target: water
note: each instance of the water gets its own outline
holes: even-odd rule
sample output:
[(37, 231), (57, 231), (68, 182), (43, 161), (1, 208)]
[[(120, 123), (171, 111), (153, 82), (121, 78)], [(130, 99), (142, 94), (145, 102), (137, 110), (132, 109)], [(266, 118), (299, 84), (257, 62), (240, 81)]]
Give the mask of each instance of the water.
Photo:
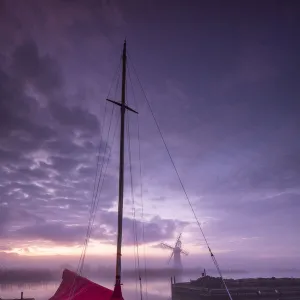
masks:
[[(21, 284), (15, 285), (11, 284), (7, 285), (0, 285), (0, 298), (7, 299), (20, 298), (21, 292), (24, 292), (24, 298), (34, 298), (37, 300), (45, 300), (50, 298), (55, 292), (59, 286), (60, 282), (50, 282), (45, 284), (40, 283), (32, 284)], [(165, 280), (162, 279), (158, 280), (152, 280), (147, 282), (148, 299), (146, 297), (146, 284), (143, 284), (143, 299), (147, 300), (169, 300), (171, 295), (170, 286), (170, 280)], [(138, 284), (133, 280), (127, 281), (125, 280), (122, 287), (124, 299), (140, 300), (140, 295), (139, 282)], [(104, 286), (113, 289), (112, 281), (108, 282), (109, 281), (92, 280)]]
[[(30, 284), (20, 284), (16, 285), (10, 284), (8, 285), (0, 284), (0, 298), (7, 299), (20, 298), (21, 292), (24, 292), (24, 298), (34, 298), (37, 300), (45, 300), (50, 298), (56, 291), (61, 281), (56, 282), (51, 282), (43, 284), (42, 283)], [(155, 280), (149, 278), (147, 285), (143, 282), (143, 300), (170, 300), (171, 296), (170, 278), (160, 278)], [(243, 274), (236, 273), (227, 274), (223, 274), (225, 278), (272, 277), (272, 276), (279, 277), (300, 277), (300, 271), (278, 272), (251, 272)], [(124, 299), (136, 300), (140, 300), (140, 296), (139, 283), (132, 279), (125, 279), (122, 286)], [(108, 288), (113, 289), (113, 279), (90, 279)], [(197, 276), (189, 275), (185, 275), (181, 279), (177, 278), (177, 282), (182, 281), (188, 281), (191, 279), (196, 279)], [(146, 288), (148, 292), (148, 297), (146, 297)], [(209, 274), (215, 276), (218, 274)]]

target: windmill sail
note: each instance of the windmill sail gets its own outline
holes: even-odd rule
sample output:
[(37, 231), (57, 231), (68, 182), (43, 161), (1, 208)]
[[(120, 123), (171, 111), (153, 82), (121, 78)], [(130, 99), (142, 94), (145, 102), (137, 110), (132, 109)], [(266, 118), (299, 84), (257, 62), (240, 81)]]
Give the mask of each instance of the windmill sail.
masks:
[(188, 253), (182, 249), (181, 236), (182, 234), (180, 233), (176, 241), (174, 246), (169, 245), (165, 243), (162, 243), (160, 244), (161, 248), (170, 250), (172, 251), (167, 263), (169, 264), (173, 257), (173, 268), (177, 270), (182, 270), (181, 254), (188, 255)]

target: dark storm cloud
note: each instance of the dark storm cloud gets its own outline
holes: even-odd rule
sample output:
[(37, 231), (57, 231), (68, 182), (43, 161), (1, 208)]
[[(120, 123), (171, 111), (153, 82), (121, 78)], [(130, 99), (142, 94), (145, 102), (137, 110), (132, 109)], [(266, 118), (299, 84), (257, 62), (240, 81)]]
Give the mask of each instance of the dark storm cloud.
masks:
[(34, 122), (33, 115), (37, 110), (37, 105), (36, 100), (23, 93), (24, 86), (25, 82), (10, 76), (2, 71), (0, 75), (0, 90), (1, 100), (0, 104), (1, 112), (1, 129), (0, 133), (2, 138), (7, 138), (9, 135), (18, 136), (8, 141), (4, 144), (13, 144), (20, 133), (20, 132), (25, 135), (19, 139), (18, 139), (23, 145), (24, 150), (31, 149), (31, 147), (29, 139), (40, 138), (50, 138), (53, 134), (52, 130), (43, 124), (39, 125)]
[(15, 49), (12, 58), (13, 61), (12, 65), (12, 69), (18, 77), (24, 80), (32, 81), (36, 88), (37, 88), (46, 94), (49, 92), (51, 93), (55, 90), (61, 88), (63, 84), (63, 80), (62, 76), (61, 71), (58, 65), (58, 62), (51, 58), (49, 55), (41, 56), (39, 54), (38, 48), (36, 44), (33, 40), (30, 40), (25, 42)]
[[(79, 107), (75, 107), (69, 108), (64, 106), (57, 102), (52, 101), (49, 108), (53, 116), (61, 125), (65, 126), (69, 126), (73, 128), (80, 129), (90, 132), (97, 132), (99, 124), (97, 119), (94, 115), (83, 110)], [(79, 127), (82, 126), (82, 128)]]
[[(99, 123), (96, 116), (81, 107), (67, 106), (66, 102), (60, 103), (55, 103), (57, 93), (64, 95), (62, 73), (57, 63), (52, 57), (40, 55), (38, 48), (33, 40), (28, 40), (16, 47), (11, 56), (11, 64), (0, 72), (0, 86), (1, 136), (0, 157), (1, 163), (1, 213), (1, 234), (5, 233), (12, 226), (18, 224), (26, 227), (15, 232), (15, 237), (28, 236), (39, 238), (43, 238), (52, 240), (56, 238), (49, 233), (55, 229), (58, 234), (57, 240), (59, 241), (59, 233), (64, 238), (69, 235), (76, 239), (83, 231), (83, 224), (81, 230), (65, 228), (59, 223), (36, 225), (29, 226), (28, 222), (36, 222), (43, 218), (50, 219), (62, 219), (63, 213), (52, 211), (56, 204), (59, 208), (59, 203), (55, 200), (65, 196), (68, 201), (68, 210), (71, 219), (73, 213), (72, 208), (80, 206), (81, 210), (88, 211), (87, 197), (84, 193), (90, 187), (87, 181), (92, 179), (93, 172), (85, 172), (85, 176), (75, 170), (84, 167), (91, 171), (92, 156), (96, 154), (98, 145), (96, 134), (99, 130)], [(110, 205), (114, 199), (114, 194), (110, 193), (111, 197), (107, 196), (105, 201)], [(35, 89), (34, 93), (28, 93), (28, 87)], [(56, 226), (61, 226), (61, 230), (57, 230)], [(34, 233), (35, 228), (39, 231)], [(23, 206), (22, 211), (19, 205)]]

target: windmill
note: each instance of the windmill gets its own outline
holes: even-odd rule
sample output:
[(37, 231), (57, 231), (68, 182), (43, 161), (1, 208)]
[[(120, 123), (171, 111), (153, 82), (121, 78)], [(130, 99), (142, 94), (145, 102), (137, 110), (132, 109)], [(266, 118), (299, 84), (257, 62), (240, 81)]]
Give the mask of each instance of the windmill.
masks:
[(181, 254), (188, 255), (188, 253), (181, 248), (182, 244), (181, 239), (180, 241), (181, 235), (181, 233), (180, 233), (177, 239), (174, 247), (171, 246), (165, 243), (161, 243), (160, 245), (163, 249), (167, 249), (172, 250), (171, 256), (170, 257), (168, 261), (168, 265), (169, 264), (172, 258), (173, 257), (174, 257), (173, 261), (173, 265), (175, 269), (182, 269), (181, 256)]

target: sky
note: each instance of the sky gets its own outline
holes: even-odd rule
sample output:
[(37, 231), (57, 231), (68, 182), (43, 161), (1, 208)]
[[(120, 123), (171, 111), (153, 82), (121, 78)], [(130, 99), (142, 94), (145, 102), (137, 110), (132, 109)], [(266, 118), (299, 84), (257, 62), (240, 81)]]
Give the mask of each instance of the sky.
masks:
[[(123, 42), (126, 37), (129, 56), (128, 68), (135, 94), (131, 90), (131, 82), (127, 82), (128, 102), (140, 115), (128, 114), (131, 137), (133, 186), (139, 242), (152, 266), (166, 263), (169, 253), (157, 247), (160, 242), (174, 243), (178, 233), (183, 232), (183, 246), (190, 254), (183, 258), (185, 266), (201, 266), (209, 264), (209, 256), (201, 235), (138, 83), (140, 79), (181, 178), (211, 247), (221, 265), (227, 268), (238, 266), (296, 267), (299, 262), (300, 167), (299, 112), (300, 25), (298, 3), (291, 1), (142, 1), (94, 0), (10, 1), (0, 0), (0, 11), (0, 257), (3, 264), (62, 264), (68, 261), (77, 261), (86, 234), (98, 156), (108, 164), (87, 256), (99, 264), (114, 264), (117, 219), (116, 208), (118, 192), (118, 110), (106, 102), (107, 95), (114, 100), (121, 101), (117, 74)], [(133, 264), (134, 242), (129, 156), (128, 150), (125, 155), (124, 260), (128, 267)], [(139, 141), (141, 152), (140, 160), (138, 153)], [(138, 172), (141, 161), (142, 175)], [(138, 140), (137, 125), (141, 133)], [(108, 135), (110, 121), (112, 130)]]

